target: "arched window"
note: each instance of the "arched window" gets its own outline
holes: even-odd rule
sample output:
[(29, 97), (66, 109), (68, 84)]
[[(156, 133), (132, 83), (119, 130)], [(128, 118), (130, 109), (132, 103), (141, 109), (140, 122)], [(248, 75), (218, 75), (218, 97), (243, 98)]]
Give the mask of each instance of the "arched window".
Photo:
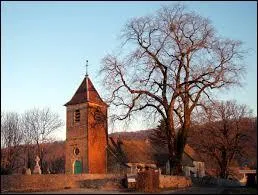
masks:
[(80, 151), (77, 147), (74, 149), (74, 154), (77, 155), (81, 152)]

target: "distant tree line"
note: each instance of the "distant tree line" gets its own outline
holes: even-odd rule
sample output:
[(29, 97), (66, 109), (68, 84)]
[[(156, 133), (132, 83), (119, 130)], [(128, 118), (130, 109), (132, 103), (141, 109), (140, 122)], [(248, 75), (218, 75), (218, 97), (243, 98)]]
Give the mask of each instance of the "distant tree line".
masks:
[(22, 115), (15, 112), (1, 112), (1, 174), (9, 174), (21, 172), (21, 169), (30, 168), (32, 172), (35, 164), (35, 157), (39, 156), (42, 173), (48, 173), (50, 168), (55, 169), (55, 171), (60, 171), (55, 168), (60, 161), (64, 161), (64, 155), (56, 157), (56, 159), (46, 159), (47, 149), (48, 142), (54, 142), (53, 132), (57, 131), (64, 124), (57, 113), (52, 112), (49, 108), (44, 108), (42, 109), (36, 108), (25, 111)]

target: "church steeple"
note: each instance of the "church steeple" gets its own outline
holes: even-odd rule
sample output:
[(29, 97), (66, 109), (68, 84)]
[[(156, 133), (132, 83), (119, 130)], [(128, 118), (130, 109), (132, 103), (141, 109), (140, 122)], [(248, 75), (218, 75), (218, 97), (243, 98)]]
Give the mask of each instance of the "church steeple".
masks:
[(107, 172), (107, 153), (106, 153), (108, 130), (107, 129), (107, 110), (108, 106), (101, 98), (91, 81), (88, 75), (88, 61), (86, 61), (86, 73), (84, 78), (82, 82), (69, 102), (65, 103), (66, 109), (66, 160), (65, 169), (66, 173), (100, 173), (102, 174)]
[(86, 80), (86, 90), (87, 88), (86, 95), (86, 100), (89, 101), (89, 92), (88, 88), (89, 90), (88, 77), (88, 60), (86, 60), (86, 76), (85, 74)]
[(97, 91), (93, 85), (88, 75), (88, 60), (86, 60), (86, 74), (81, 84), (70, 101), (65, 104), (64, 106), (73, 105), (82, 103), (89, 102), (101, 105), (107, 105), (101, 98)]

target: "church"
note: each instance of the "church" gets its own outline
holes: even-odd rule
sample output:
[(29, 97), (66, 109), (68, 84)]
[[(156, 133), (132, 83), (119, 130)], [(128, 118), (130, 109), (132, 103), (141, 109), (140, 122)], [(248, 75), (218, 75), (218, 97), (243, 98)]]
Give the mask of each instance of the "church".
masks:
[[(137, 140), (136, 137), (128, 140), (128, 137), (116, 139), (116, 143), (112, 144), (111, 139), (112, 135), (108, 135), (107, 112), (108, 106), (101, 98), (94, 86), (87, 73), (86, 74), (82, 82), (70, 101), (65, 104), (66, 108), (66, 133), (65, 166), (65, 174), (77, 174), (84, 173), (95, 174), (118, 173), (131, 173), (137, 171), (138, 165), (159, 168), (163, 174), (168, 174), (167, 162), (168, 158), (168, 152), (164, 148), (160, 148), (151, 144), (148, 140), (147, 130), (144, 134), (147, 136), (142, 140)], [(184, 151), (183, 160), (182, 164), (185, 171), (185, 175), (189, 176), (191, 171), (197, 175), (204, 176), (204, 163), (194, 152), (188, 145)], [(122, 156), (116, 151), (120, 151), (124, 156), (124, 162), (117, 160)], [(122, 146), (113, 148), (113, 144)]]
[(66, 108), (66, 153), (65, 173), (69, 174), (88, 173), (94, 174), (96, 173), (103, 174), (107, 173), (107, 156), (106, 149), (108, 140), (107, 121), (107, 105), (101, 98), (92, 83), (87, 73), (81, 84), (73, 96), (70, 101), (65, 104)]

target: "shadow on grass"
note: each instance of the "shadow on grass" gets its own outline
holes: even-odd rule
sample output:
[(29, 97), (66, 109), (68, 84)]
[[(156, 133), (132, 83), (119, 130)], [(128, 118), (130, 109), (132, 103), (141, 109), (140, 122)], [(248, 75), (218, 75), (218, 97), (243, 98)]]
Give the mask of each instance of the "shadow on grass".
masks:
[(257, 194), (257, 189), (253, 187), (240, 187), (238, 188), (226, 188), (220, 193), (223, 194)]

